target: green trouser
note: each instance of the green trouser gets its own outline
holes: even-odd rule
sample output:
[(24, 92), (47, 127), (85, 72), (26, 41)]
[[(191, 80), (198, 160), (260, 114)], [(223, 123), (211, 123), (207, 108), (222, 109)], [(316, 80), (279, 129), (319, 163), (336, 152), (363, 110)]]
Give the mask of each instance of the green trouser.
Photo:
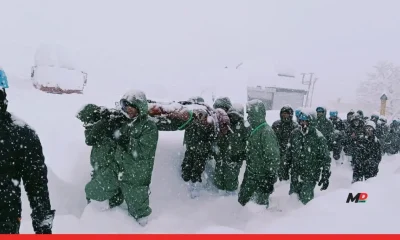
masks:
[(215, 158), (216, 162), (214, 177), (214, 183), (216, 187), (220, 190), (230, 191), (234, 191), (238, 189), (239, 183), (238, 177), (243, 163), (244, 155), (240, 153), (240, 155), (233, 156), (229, 158), (223, 158), (217, 157)]
[[(122, 204), (124, 200), (124, 198), (121, 190), (119, 187), (118, 192), (118, 193), (109, 199), (109, 204), (110, 208), (113, 208), (118, 206)], [(97, 173), (102, 171), (95, 171), (97, 172), (93, 172), (91, 177), (91, 181), (99, 174)], [(90, 203), (90, 198), (86, 197), (88, 204)], [(114, 175), (111, 172), (110, 176)], [(94, 184), (95, 182), (91, 183)], [(107, 177), (106, 178), (107, 180)]]
[(122, 197), (123, 195), (123, 200), (125, 200), (128, 207), (128, 212), (136, 219), (148, 216), (151, 214), (152, 210), (149, 205), (149, 186), (138, 186), (131, 182), (133, 181), (118, 181), (118, 177), (113, 172), (109, 171), (109, 172), (106, 171), (101, 174), (99, 174), (92, 179), (85, 187), (86, 197), (93, 200), (98, 201), (103, 201), (108, 200), (112, 201), (117, 197)]
[(243, 206), (245, 205), (253, 198), (256, 203), (260, 205), (269, 205), (269, 195), (273, 193), (274, 189), (274, 185), (277, 180), (276, 176), (272, 176), (267, 174), (262, 175), (251, 173), (246, 168), (243, 181), (240, 187), (238, 202)]
[(197, 149), (193, 150), (189, 147), (187, 147), (182, 164), (181, 165), (181, 172), (183, 180), (186, 182), (192, 181), (194, 183), (198, 182), (202, 182), (202, 180), (201, 176), (205, 169), (206, 161), (210, 158), (211, 154), (211, 150), (207, 148)]
[(298, 199), (304, 204), (306, 204), (314, 198), (314, 191), (316, 184), (316, 182), (314, 181), (304, 181), (300, 182), (296, 181), (291, 181), (289, 194), (290, 196), (293, 192), (294, 193), (298, 194)]

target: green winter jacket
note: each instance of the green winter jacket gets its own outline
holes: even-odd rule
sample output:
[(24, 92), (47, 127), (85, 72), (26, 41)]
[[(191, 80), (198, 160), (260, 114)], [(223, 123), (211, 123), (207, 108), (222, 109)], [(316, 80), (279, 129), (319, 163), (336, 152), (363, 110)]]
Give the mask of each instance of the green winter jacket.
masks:
[(133, 187), (136, 186), (150, 186), (158, 138), (158, 132), (156, 124), (148, 118), (148, 104), (145, 95), (141, 92), (130, 95), (126, 95), (122, 98), (125, 99), (133, 106), (139, 110), (139, 114), (136, 119), (126, 123), (122, 126), (119, 133), (117, 149), (116, 150), (115, 158), (119, 166), (119, 180), (124, 183), (126, 183)]
[(266, 115), (265, 105), (260, 101), (254, 100), (249, 102), (247, 106), (248, 120), (252, 129), (248, 140), (247, 151), (247, 166), (246, 171), (261, 176), (268, 176), (276, 179), (278, 169), (280, 161), (280, 152), (277, 139), (271, 127), (267, 124), (265, 119)]
[(88, 104), (78, 113), (77, 118), (83, 122), (85, 126), (85, 141), (87, 145), (92, 147), (90, 158), (90, 162), (93, 169), (93, 173), (92, 178), (102, 175), (117, 174), (118, 170), (114, 157), (115, 152), (116, 148), (116, 143), (113, 138), (113, 133), (118, 126), (118, 124), (107, 119), (101, 119), (100, 113), (102, 108), (93, 104)]
[(312, 126), (309, 126), (308, 133), (304, 134), (301, 129), (297, 129), (292, 133), (292, 137), (289, 142), (289, 146), (285, 155), (283, 164), (288, 166), (284, 167), (286, 171), (285, 175), (287, 176), (290, 174), (287, 172), (290, 168), (290, 173), (292, 181), (315, 182), (319, 180), (322, 168), (322, 173), (324, 178), (328, 180), (330, 173), (330, 167), (331, 161), (326, 140), (322, 133)]
[(314, 125), (316, 129), (317, 129), (322, 133), (326, 140), (328, 145), (328, 149), (329, 149), (332, 142), (333, 142), (332, 140), (334, 131), (334, 127), (331, 121), (328, 121), (330, 120), (326, 118), (327, 111), (324, 107), (325, 112), (324, 113), (325, 115), (321, 117), (317, 117), (314, 121)]
[[(184, 142), (187, 151), (194, 151), (203, 156), (206, 157), (210, 156), (211, 152), (212, 152), (212, 148), (216, 140), (217, 134), (216, 130), (215, 125), (208, 122), (206, 123), (202, 122), (199, 118), (198, 114), (194, 114), (192, 119), (184, 128), (185, 131), (184, 136)], [(206, 112), (201, 114), (207, 114)], [(204, 117), (199, 117), (202, 118)]]
[(85, 132), (86, 144), (93, 147), (92, 148), (90, 159), (91, 166), (93, 167), (93, 177), (95, 177), (99, 172), (104, 171), (111, 171), (117, 174), (118, 170), (114, 157), (116, 148), (116, 143), (112, 136), (112, 129), (107, 120), (100, 120), (100, 121), (91, 126), (86, 127)]
[(281, 119), (282, 120), (275, 121), (272, 126), (272, 128), (274, 131), (277, 137), (279, 143), (281, 156), (282, 158), (286, 150), (287, 146), (293, 130), (299, 127), (298, 123), (294, 121), (286, 122)]

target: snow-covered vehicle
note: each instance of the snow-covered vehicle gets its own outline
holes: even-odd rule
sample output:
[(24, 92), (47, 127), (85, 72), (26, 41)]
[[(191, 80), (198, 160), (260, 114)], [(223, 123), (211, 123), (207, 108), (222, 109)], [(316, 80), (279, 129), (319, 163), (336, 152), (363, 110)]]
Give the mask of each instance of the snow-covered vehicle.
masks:
[(87, 81), (87, 73), (81, 71), (69, 54), (64, 48), (56, 45), (43, 45), (36, 50), (35, 58), (35, 62), (31, 72), (31, 77), (34, 87), (45, 92), (57, 94), (68, 94), (75, 93), (82, 94)]

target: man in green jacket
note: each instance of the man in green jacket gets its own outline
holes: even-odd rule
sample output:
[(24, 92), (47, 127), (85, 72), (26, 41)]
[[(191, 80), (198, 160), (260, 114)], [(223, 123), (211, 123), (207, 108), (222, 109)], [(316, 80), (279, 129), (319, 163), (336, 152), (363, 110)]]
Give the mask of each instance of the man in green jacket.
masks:
[(248, 121), (250, 124), (252, 130), (248, 140), (246, 165), (246, 169), (243, 181), (240, 187), (239, 197), (238, 201), (243, 206), (245, 206), (253, 196), (255, 201), (258, 205), (265, 205), (267, 209), (269, 206), (269, 197), (274, 190), (274, 185), (277, 180), (277, 176), (280, 160), (280, 152), (278, 142), (276, 136), (270, 126), (266, 122), (266, 110), (262, 101), (258, 100), (250, 100), (247, 105)]
[[(229, 195), (235, 193), (238, 188), (239, 184), (238, 178), (243, 162), (246, 158), (246, 144), (249, 133), (249, 128), (245, 126), (244, 113), (244, 108), (242, 105), (236, 104), (229, 109), (228, 114), (231, 123), (230, 127), (232, 132), (228, 133), (225, 138), (220, 138), (218, 143), (223, 146), (227, 145), (226, 149), (219, 147), (219, 152), (214, 157), (216, 161), (214, 180), (214, 183), (218, 189)], [(221, 150), (225, 150), (225, 152), (221, 152)]]
[[(89, 189), (89, 194), (87, 198), (88, 202), (90, 202), (90, 189), (97, 189), (104, 179), (113, 179), (117, 177), (118, 173), (118, 167), (114, 158), (117, 143), (113, 138), (114, 131), (119, 128), (126, 119), (126, 117), (117, 112), (111, 112), (106, 109), (93, 104), (86, 104), (76, 117), (84, 123), (85, 131), (85, 140), (87, 145), (92, 147), (90, 159), (90, 162), (93, 169), (91, 181), (87, 183), (86, 188)], [(109, 207), (112, 208), (121, 204), (124, 200), (121, 191), (117, 191), (119, 192), (109, 200)]]
[[(275, 121), (272, 125), (272, 128), (276, 135), (279, 143), (281, 161), (283, 161), (282, 157), (283, 158), (287, 148), (289, 140), (294, 129), (298, 128), (299, 126), (297, 122), (293, 121), (293, 109), (289, 106), (283, 106), (280, 111), (280, 120)], [(279, 179), (281, 179), (281, 171), (277, 174), (279, 175)]]
[[(232, 136), (233, 131), (231, 129), (226, 135), (222, 135), (218, 134), (215, 140), (215, 143), (213, 149), (213, 157), (215, 160), (215, 168), (213, 169), (214, 173), (212, 174), (213, 182), (215, 186), (222, 194), (228, 194), (237, 189), (231, 189), (235, 186), (225, 186), (228, 185), (232, 185), (232, 183), (228, 183), (230, 176), (225, 176), (235, 169), (230, 168), (228, 163), (232, 162), (231, 161), (231, 155), (232, 155), (230, 143)], [(232, 105), (231, 101), (229, 97), (218, 97), (214, 102), (213, 106), (214, 112), (221, 110), (227, 113), (231, 109)]]
[(317, 118), (315, 121), (315, 128), (321, 132), (325, 138), (327, 142), (329, 151), (332, 151), (333, 145), (332, 146), (333, 141), (334, 127), (332, 123), (327, 117), (327, 112), (326, 108), (322, 107), (317, 107), (316, 110), (317, 114)]
[[(331, 159), (325, 137), (312, 124), (312, 120), (310, 116), (302, 112), (299, 119), (301, 128), (296, 129), (292, 134), (284, 159), (285, 160), (282, 167), (284, 169), (283, 180), (289, 180), (289, 170), (290, 172), (290, 179), (291, 181), (289, 194), (296, 193), (300, 201), (304, 204), (306, 204), (314, 198), (314, 189), (318, 181), (318, 186), (322, 186), (321, 190), (326, 190), (329, 185)], [(322, 171), (322, 177), (320, 177)]]
[(191, 198), (195, 198), (199, 196), (200, 186), (203, 180), (202, 175), (205, 170), (207, 160), (212, 158), (213, 145), (217, 136), (217, 130), (214, 120), (210, 121), (213, 115), (208, 110), (208, 106), (204, 105), (203, 99), (199, 97), (194, 97), (185, 102), (185, 104), (190, 103), (195, 104), (200, 107), (192, 110), (185, 107), (180, 107), (171, 112), (172, 107), (165, 106), (167, 108), (157, 104), (150, 108), (149, 114), (154, 118), (159, 131), (172, 131), (185, 130), (183, 143), (186, 147), (184, 157), (181, 166), (181, 177), (188, 185)]
[(149, 205), (149, 197), (150, 191), (149, 187), (151, 180), (158, 138), (158, 131), (155, 123), (148, 118), (148, 105), (146, 97), (144, 93), (140, 91), (130, 91), (123, 96), (120, 102), (122, 110), (129, 120), (117, 131), (114, 134), (117, 144), (115, 154), (115, 160), (118, 165), (118, 173), (117, 178), (112, 178), (108, 179), (101, 184), (99, 188), (93, 189), (86, 189), (86, 192), (91, 194), (90, 198), (99, 201), (105, 201), (115, 195), (120, 188), (128, 207), (128, 212), (143, 226), (147, 224), (148, 218), (152, 211)]

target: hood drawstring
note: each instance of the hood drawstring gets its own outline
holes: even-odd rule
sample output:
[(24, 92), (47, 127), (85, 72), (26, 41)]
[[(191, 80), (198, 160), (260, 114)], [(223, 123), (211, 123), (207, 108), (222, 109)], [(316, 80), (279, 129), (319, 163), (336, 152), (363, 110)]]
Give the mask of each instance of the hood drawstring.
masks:
[(256, 132), (262, 127), (266, 125), (268, 123), (265, 122), (263, 123), (258, 126), (253, 130), (252, 131), (250, 135), (251, 136)]

